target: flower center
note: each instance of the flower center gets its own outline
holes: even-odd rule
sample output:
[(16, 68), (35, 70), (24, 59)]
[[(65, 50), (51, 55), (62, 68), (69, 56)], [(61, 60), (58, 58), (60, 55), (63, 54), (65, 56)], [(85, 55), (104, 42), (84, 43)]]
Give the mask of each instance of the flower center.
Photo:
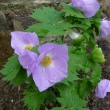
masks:
[(26, 50), (31, 50), (32, 48), (32, 46), (28, 45), (26, 46), (25, 47)]
[(42, 65), (45, 66), (49, 66), (51, 64), (52, 60), (49, 56), (44, 56), (44, 57), (41, 62)]

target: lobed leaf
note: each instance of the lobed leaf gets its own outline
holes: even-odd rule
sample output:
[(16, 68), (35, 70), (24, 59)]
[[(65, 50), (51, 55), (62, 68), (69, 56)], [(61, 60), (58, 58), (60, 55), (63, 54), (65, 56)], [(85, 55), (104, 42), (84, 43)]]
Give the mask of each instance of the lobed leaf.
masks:
[(81, 18), (85, 18), (83, 14), (80, 10), (76, 8), (72, 5), (69, 5), (65, 3), (62, 3), (63, 8), (62, 11), (65, 12), (65, 16), (71, 16)]
[(67, 30), (69, 30), (74, 26), (63, 19), (63, 12), (55, 10), (54, 8), (47, 7), (43, 7), (43, 9), (39, 9), (35, 10), (34, 11), (31, 16), (33, 18), (42, 23), (40, 23), (33, 25), (26, 30), (26, 31), (30, 31), (38, 33), (39, 36), (44, 36), (42, 35), (46, 36), (44, 35), (55, 36), (59, 35), (61, 36), (65, 34)]
[(44, 103), (44, 101), (46, 97), (46, 92), (39, 92), (37, 88), (29, 88), (25, 89), (25, 90), (23, 94), (25, 95), (23, 99), (24, 103), (24, 105), (28, 107), (29, 110), (37, 110), (35, 109), (39, 110), (42, 103)]
[(59, 88), (58, 88), (60, 92), (61, 97), (56, 99), (58, 99), (58, 100), (62, 105), (62, 107), (65, 107), (69, 110), (84, 110), (82, 109), (88, 110), (84, 107), (86, 106), (86, 101), (80, 97), (78, 91), (78, 86), (80, 86), (75, 83), (71, 83), (70, 86), (70, 87), (63, 85)]
[(90, 78), (90, 80), (94, 86), (96, 86), (100, 80), (101, 78), (101, 72), (102, 68), (99, 64), (95, 64), (92, 68), (93, 70), (92, 74)]
[(20, 85), (26, 81), (27, 79), (27, 71), (21, 67), (18, 72), (16, 76), (10, 83), (15, 85), (13, 86), (17, 86)]
[(13, 56), (9, 58), (6, 64), (5, 64), (3, 69), (1, 70), (0, 71), (4, 76), (3, 80), (6, 81), (12, 81), (16, 76), (19, 71), (19, 70), (21, 66), (19, 63), (18, 59), (18, 55), (14, 54)]

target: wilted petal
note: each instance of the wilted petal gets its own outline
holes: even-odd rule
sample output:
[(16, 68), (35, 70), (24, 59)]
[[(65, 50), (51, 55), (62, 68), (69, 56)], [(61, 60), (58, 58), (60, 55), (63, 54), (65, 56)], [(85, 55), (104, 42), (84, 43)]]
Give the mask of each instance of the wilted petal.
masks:
[(19, 55), (20, 54), (24, 51), (26, 46), (31, 46), (32, 47), (38, 45), (39, 45), (38, 35), (37, 37), (36, 33), (27, 32), (15, 31), (13, 32), (11, 32), (11, 47), (14, 49), (15, 53)]
[(110, 21), (106, 20), (102, 20), (100, 28), (100, 34), (102, 38), (104, 38), (110, 34)]
[(37, 54), (33, 52), (26, 50), (28, 51), (25, 51), (21, 54), (19, 55), (18, 59), (20, 63), (23, 67), (24, 68), (28, 70), (28, 74), (29, 76), (31, 71), (31, 73), (36, 69), (37, 55)]
[(106, 79), (101, 80), (98, 84), (98, 85), (95, 90), (96, 94), (96, 96), (100, 98), (104, 98), (106, 96), (107, 92), (110, 92), (110, 81)]

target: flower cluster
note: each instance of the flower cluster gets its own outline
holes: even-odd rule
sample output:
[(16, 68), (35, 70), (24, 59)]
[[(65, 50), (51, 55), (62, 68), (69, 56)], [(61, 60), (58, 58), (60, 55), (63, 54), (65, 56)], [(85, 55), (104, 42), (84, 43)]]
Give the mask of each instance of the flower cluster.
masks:
[[(81, 10), (87, 19), (88, 18), (93, 17), (96, 13), (99, 10), (100, 6), (97, 0), (72, 0), (72, 4), (75, 5), (73, 6)], [(96, 96), (100, 98), (104, 98), (106, 96), (107, 92), (110, 92), (110, 81), (106, 79), (101, 80), (98, 84), (98, 85), (95, 90), (96, 94)], [(110, 35), (110, 21), (108, 21), (105, 17), (100, 23), (100, 34), (101, 38), (105, 38), (106, 37), (109, 35)], [(101, 49), (102, 48), (98, 48), (98, 44), (97, 46), (96, 44), (92, 52), (91, 56), (94, 62), (105, 62), (104, 56)], [(80, 43), (78, 42), (83, 41), (83, 37), (79, 34), (75, 32), (71, 32), (69, 35), (73, 40), (74, 43), (75, 41), (74, 45), (75, 44), (77, 43), (76, 42)], [(79, 40), (80, 39), (82, 40)]]
[[(12, 38), (11, 41), (11, 45), (15, 52), (15, 53), (19, 55), (18, 59), (19, 59), (20, 64), (27, 70), (27, 73), (28, 77), (32, 74), (33, 79), (35, 83), (39, 90), (39, 91), (43, 91), (52, 86), (56, 83), (60, 81), (68, 76), (67, 71), (68, 67), (67, 62), (69, 58), (68, 57), (68, 49), (66, 44), (60, 45), (52, 43), (48, 43), (41, 45), (39, 45), (39, 41), (37, 36), (35, 33), (25, 32), (15, 31), (11, 33)], [(31, 51), (31, 50), (34, 46), (38, 46), (38, 51), (40, 55), (38, 55), (34, 52)]]
[[(100, 7), (100, 6), (97, 0), (72, 0), (72, 4), (77, 8), (81, 10), (87, 19), (88, 18), (93, 17), (99, 9)], [(104, 38), (110, 34), (110, 21), (106, 20), (106, 18), (102, 19), (100, 27), (100, 34), (101, 38)]]
[[(106, 18), (100, 19), (101, 11), (100, 6), (97, 0), (71, 0), (72, 4), (61, 3), (63, 9), (59, 11), (53, 8), (47, 7), (44, 6), (42, 9), (37, 9), (32, 13), (31, 17), (38, 21), (39, 23), (34, 24), (24, 31), (26, 32), (16, 31), (11, 32), (11, 46), (14, 50), (14, 54), (8, 61), (4, 67), (0, 72), (5, 76), (4, 79), (6, 81), (10, 81), (10, 83), (15, 85), (20, 85), (27, 81), (27, 87), (24, 92), (24, 96), (23, 100), (25, 105), (27, 105), (29, 110), (39, 110), (42, 103), (47, 109), (50, 102), (54, 105), (52, 109), (55, 107), (55, 110), (59, 108), (53, 104), (60, 103), (61, 105), (60, 109), (69, 109), (67, 110), (73, 109), (77, 110), (81, 109), (85, 109), (86, 105), (85, 99), (88, 99), (85, 96), (89, 95), (92, 90), (95, 89), (95, 93), (97, 97), (102, 98), (106, 96), (107, 92), (110, 92), (110, 80), (106, 79), (101, 79), (101, 74), (102, 68), (100, 64), (105, 62), (106, 60), (104, 56), (103, 52), (96, 42), (95, 37), (106, 38), (110, 33), (110, 22)], [(44, 38), (43, 40), (44, 42), (45, 37), (47, 38), (45, 42), (40, 43), (40, 38)], [(49, 37), (53, 37), (52, 39), (48, 39)], [(77, 103), (77, 98), (80, 103)], [(47, 88), (51, 87), (51, 89)]]

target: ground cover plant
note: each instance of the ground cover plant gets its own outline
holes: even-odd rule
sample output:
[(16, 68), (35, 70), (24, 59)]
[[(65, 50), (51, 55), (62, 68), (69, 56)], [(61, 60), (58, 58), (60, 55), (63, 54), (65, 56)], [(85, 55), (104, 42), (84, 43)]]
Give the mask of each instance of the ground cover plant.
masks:
[[(29, 110), (39, 110), (42, 103), (45, 107), (45, 109), (48, 109), (48, 104), (52, 103), (51, 104), (53, 110), (86, 110), (86, 105), (89, 95), (92, 90), (95, 90), (96, 96), (100, 98), (104, 98), (107, 92), (110, 92), (110, 81), (106, 79), (101, 79), (101, 72), (102, 68), (101, 68), (100, 64), (106, 61), (102, 52), (101, 48), (99, 48), (95, 41), (95, 37), (100, 37), (104, 38), (110, 34), (109, 30), (110, 28), (110, 22), (106, 18), (102, 19), (100, 17), (101, 11), (99, 3), (95, 0), (89, 1), (83, 0), (75, 1), (77, 0), (72, 0), (72, 4), (62, 3), (63, 9), (60, 11), (58, 11), (53, 8), (48, 7), (44, 7), (41, 9), (36, 9), (30, 16), (40, 22), (31, 26), (23, 32), (17, 31), (11, 32), (11, 46), (14, 50), (15, 54), (9, 58), (7, 63), (5, 64), (3, 69), (0, 71), (4, 76), (3, 80), (8, 81), (15, 86), (22, 85), (26, 80), (27, 84), (27, 87), (24, 92), (24, 96), (23, 100), (25, 105), (27, 106)], [(72, 42), (72, 46), (68, 46), (64, 40), (66, 34), (71, 38)], [(44, 42), (40, 44), (39, 38), (43, 38), (47, 37), (48, 35), (50, 39), (48, 39)], [(53, 37), (56, 39), (51, 40), (51, 37)]]

